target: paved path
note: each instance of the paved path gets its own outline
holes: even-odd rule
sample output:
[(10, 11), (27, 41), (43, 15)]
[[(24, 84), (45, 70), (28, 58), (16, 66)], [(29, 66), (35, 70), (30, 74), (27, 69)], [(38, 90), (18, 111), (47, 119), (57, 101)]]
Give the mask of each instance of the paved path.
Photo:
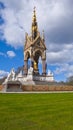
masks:
[(24, 92), (0, 92), (1, 93), (16, 93), (29, 94), (39, 94), (42, 93), (40, 94), (49, 93), (73, 93), (73, 91), (26, 91)]

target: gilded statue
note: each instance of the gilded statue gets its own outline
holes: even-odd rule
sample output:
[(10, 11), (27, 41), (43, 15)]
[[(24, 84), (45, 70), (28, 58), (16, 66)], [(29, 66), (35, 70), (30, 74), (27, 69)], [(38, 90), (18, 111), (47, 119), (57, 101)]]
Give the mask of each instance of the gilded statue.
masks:
[(38, 68), (36, 61), (34, 61), (34, 69), (37, 70)]

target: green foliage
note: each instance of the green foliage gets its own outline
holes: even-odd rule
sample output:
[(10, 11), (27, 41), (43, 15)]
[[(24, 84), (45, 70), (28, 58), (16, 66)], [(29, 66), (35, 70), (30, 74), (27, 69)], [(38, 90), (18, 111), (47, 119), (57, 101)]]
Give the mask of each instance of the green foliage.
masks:
[(69, 81), (71, 82), (67, 82), (68, 85), (73, 85), (73, 81)]
[(65, 82), (69, 85), (73, 85), (73, 76), (71, 76), (67, 78), (67, 82)]
[(53, 93), (55, 94), (0, 94), (0, 130), (73, 130), (73, 93), (62, 93), (58, 94)]

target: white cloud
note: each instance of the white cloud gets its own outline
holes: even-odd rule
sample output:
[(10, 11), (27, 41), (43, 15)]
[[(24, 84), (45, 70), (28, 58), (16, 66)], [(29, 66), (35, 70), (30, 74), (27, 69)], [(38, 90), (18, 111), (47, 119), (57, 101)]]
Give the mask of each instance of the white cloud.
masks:
[(68, 64), (63, 64), (59, 66), (58, 66), (54, 72), (55, 74), (60, 75), (58, 74), (63, 74), (67, 77), (73, 76), (73, 65), (71, 64), (72, 65)]
[(0, 78), (4, 78), (3, 77), (8, 75), (10, 73), (3, 70), (0, 70)]
[(48, 50), (47, 55), (47, 61), (49, 64), (58, 65), (59, 65), (59, 68), (56, 69), (55, 73), (59, 73), (64, 72), (69, 75), (70, 75), (73, 73), (72, 69), (73, 61), (73, 23), (73, 1), (71, 0), (47, 0), (38, 1), (40, 0), (32, 0), (32, 3), (31, 0), (21, 0), (19, 3), (18, 0), (0, 0), (1, 1), (4, 3), (6, 8), (2, 10), (1, 9), (1, 14), (4, 20), (5, 21), (3, 25), (0, 26), (1, 35), (0, 36), (1, 39), (5, 39), (7, 44), (12, 46), (16, 48), (24, 45), (25, 33), (26, 32), (31, 33), (31, 28), (32, 16), (33, 8), (36, 4), (36, 9), (38, 25), (40, 33), (44, 28), (45, 33), (46, 43), (46, 45)]
[(72, 57), (73, 53), (73, 43), (69, 44), (65, 44), (61, 46), (59, 45), (61, 44), (57, 45), (57, 48), (53, 43), (51, 47), (49, 47), (49, 49), (47, 53), (47, 59), (48, 63), (53, 64), (61, 64), (65, 63), (63, 64), (67, 63), (71, 63), (69, 62), (73, 63), (73, 55)]
[(17, 19), (14, 11), (10, 9), (6, 9), (4, 10), (3, 11), (3, 17), (5, 21), (5, 23), (3, 27), (3, 30), (4, 36), (3, 36), (7, 43), (8, 44), (14, 47), (22, 46), (24, 41), (24, 37), (22, 36), (24, 36), (24, 32), (23, 27), (22, 29), (18, 22), (18, 19)]
[[(31, 32), (32, 12), (33, 8), (36, 4), (37, 12), (37, 18), (39, 26), (39, 29), (42, 31), (44, 28), (47, 36), (48, 35), (49, 38), (47, 40), (54, 41), (65, 40), (72, 39), (73, 41), (73, 36), (71, 35), (73, 31), (73, 19), (72, 14), (73, 10), (71, 1), (69, 0), (60, 0), (62, 1), (56, 0), (43, 0), (41, 1), (37, 0), (32, 0), (32, 3), (31, 0), (21, 0), (21, 2), (18, 2), (18, 0), (0, 0), (5, 4), (6, 8), (2, 11), (2, 17), (3, 17), (5, 22), (3, 30), (5, 40), (6, 38), (7, 43), (14, 47), (23, 46), (24, 42), (25, 33), (26, 31), (29, 32), (29, 31)], [(66, 37), (69, 35), (69, 38)], [(28, 7), (27, 5), (28, 3)], [(48, 45), (48, 41), (47, 42)]]
[(7, 51), (7, 53), (8, 57), (12, 58), (16, 56), (15, 52), (11, 51)]
[(7, 51), (6, 53), (0, 52), (0, 56), (13, 58), (13, 57), (17, 56), (16, 55), (14, 51)]

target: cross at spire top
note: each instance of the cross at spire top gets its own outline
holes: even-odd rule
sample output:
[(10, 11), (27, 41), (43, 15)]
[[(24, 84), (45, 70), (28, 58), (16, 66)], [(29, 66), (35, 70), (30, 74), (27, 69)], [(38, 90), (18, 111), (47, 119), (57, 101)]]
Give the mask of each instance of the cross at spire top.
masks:
[(34, 5), (34, 13), (36, 9), (36, 8)]

